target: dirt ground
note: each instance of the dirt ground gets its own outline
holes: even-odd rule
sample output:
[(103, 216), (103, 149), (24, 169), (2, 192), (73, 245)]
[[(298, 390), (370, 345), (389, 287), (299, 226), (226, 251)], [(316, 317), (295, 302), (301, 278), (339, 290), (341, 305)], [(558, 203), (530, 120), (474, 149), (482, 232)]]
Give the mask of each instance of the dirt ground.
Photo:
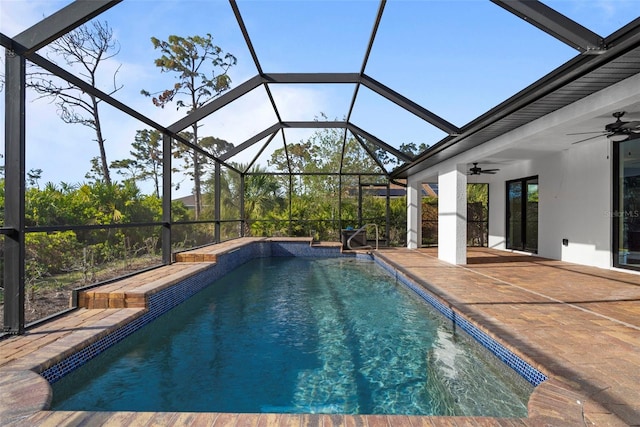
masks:
[[(67, 290), (57, 290), (39, 290), (35, 296), (26, 298), (25, 305), (25, 324), (28, 324), (64, 310), (70, 307), (71, 289)], [(0, 307), (0, 321), (4, 323), (4, 303)]]

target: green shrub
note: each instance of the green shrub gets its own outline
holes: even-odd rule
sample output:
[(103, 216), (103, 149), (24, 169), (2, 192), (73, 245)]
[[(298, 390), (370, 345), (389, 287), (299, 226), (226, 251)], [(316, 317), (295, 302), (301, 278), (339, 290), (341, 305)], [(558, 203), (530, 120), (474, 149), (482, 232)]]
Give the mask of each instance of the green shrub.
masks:
[(78, 268), (81, 258), (82, 246), (79, 244), (73, 231), (62, 231), (64, 232), (42, 233), (28, 233), (25, 237), (25, 242), (26, 260), (33, 270), (41, 271), (45, 271), (49, 274), (61, 273), (71, 271)]

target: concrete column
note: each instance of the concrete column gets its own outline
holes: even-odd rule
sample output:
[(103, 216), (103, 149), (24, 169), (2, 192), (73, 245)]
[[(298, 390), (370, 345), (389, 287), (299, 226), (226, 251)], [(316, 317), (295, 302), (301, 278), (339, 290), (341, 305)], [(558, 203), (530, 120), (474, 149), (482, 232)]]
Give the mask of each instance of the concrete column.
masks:
[[(489, 185), (489, 201), (490, 205), (489, 210), (489, 220), (488, 227), (489, 231), (488, 244), (488, 248), (505, 249), (506, 247), (506, 186), (504, 182), (494, 183)], [(558, 157), (555, 153), (554, 157)]]
[(466, 260), (467, 194), (466, 187), (467, 181), (465, 164), (455, 165), (452, 169), (441, 171), (438, 178), (438, 257), (442, 260), (454, 264), (465, 264)]
[(421, 192), (420, 190), (421, 186), (420, 182), (409, 180), (407, 184), (407, 247), (410, 249), (415, 249), (420, 247), (422, 238), (421, 233)]

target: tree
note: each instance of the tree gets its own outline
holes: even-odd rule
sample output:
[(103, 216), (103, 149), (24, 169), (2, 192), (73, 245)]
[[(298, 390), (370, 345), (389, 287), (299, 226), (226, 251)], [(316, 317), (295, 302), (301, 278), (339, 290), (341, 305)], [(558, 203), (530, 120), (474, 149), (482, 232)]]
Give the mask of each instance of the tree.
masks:
[(99, 157), (94, 157), (90, 159), (90, 163), (91, 167), (89, 171), (85, 175), (86, 179), (93, 183), (100, 182), (104, 180), (103, 170), (100, 163)]
[(138, 180), (151, 180), (154, 185), (154, 190), (156, 197), (160, 197), (160, 182), (162, 174), (163, 155), (162, 152), (162, 133), (156, 130), (151, 130), (145, 129), (136, 131), (135, 141), (131, 144), (133, 149), (130, 153), (132, 158), (115, 161), (111, 163), (111, 167), (118, 170), (120, 174), (127, 176), (135, 181)]
[(208, 136), (203, 138), (199, 141), (199, 145), (207, 151), (217, 157), (235, 147), (233, 144), (225, 140), (210, 136)]
[(132, 159), (124, 159), (120, 160), (112, 161), (110, 167), (117, 170), (117, 173), (124, 176), (126, 180), (130, 180), (134, 182), (140, 180), (144, 172), (142, 167), (136, 160)]
[[(182, 159), (182, 170), (187, 175), (195, 182), (199, 180), (201, 190), (205, 173), (213, 168), (205, 168), (208, 164), (206, 156), (198, 152), (194, 152), (189, 148), (179, 143), (174, 150), (174, 157)], [(234, 147), (234, 145), (222, 139), (217, 138), (210, 136), (200, 138), (198, 145), (216, 157)], [(193, 134), (190, 132), (181, 132), (180, 135), (187, 140), (193, 140)], [(200, 202), (202, 202), (202, 193), (200, 193)]]
[[(183, 37), (172, 35), (164, 42), (152, 36), (151, 41), (155, 49), (159, 49), (163, 56), (155, 60), (155, 65), (160, 68), (162, 72), (171, 72), (176, 74), (177, 82), (170, 88), (153, 94), (145, 90), (140, 91), (144, 96), (152, 96), (153, 104), (162, 108), (175, 100), (177, 108), (187, 108), (188, 112), (196, 110), (212, 99), (230, 88), (231, 80), (227, 73), (230, 67), (236, 64), (236, 58), (230, 53), (224, 53), (220, 47), (213, 44), (213, 38), (210, 33), (205, 36), (195, 36)], [(195, 219), (199, 218), (201, 209), (202, 179), (201, 156), (193, 149), (190, 157), (193, 172), (195, 205)], [(191, 126), (192, 143), (197, 146), (200, 142), (198, 135), (198, 122)]]
[(30, 169), (27, 173), (27, 181), (30, 186), (38, 186), (38, 182), (42, 175), (42, 169), (37, 168), (39, 169)]
[[(371, 147), (382, 164), (388, 166), (392, 168), (401, 164), (402, 162), (399, 158), (382, 149), (375, 147)], [(421, 153), (426, 150), (430, 145), (423, 143), (417, 145), (413, 142), (408, 143), (401, 143), (398, 149), (399, 151), (409, 155), (409, 156), (413, 157)]]
[[(100, 173), (101, 177), (107, 184), (111, 184), (111, 179), (109, 171), (105, 146), (106, 141), (101, 124), (99, 110), (100, 100), (93, 95), (84, 92), (79, 88), (63, 80), (44, 70), (37, 68), (36, 71), (30, 71), (27, 76), (27, 86), (34, 89), (38, 93), (40, 98), (53, 98), (60, 117), (65, 123), (82, 125), (91, 128), (95, 133), (95, 140), (99, 146)], [(80, 76), (88, 83), (95, 87), (99, 76), (98, 70), (101, 64), (119, 53), (119, 44), (113, 38), (113, 32), (107, 22), (91, 21), (91, 23), (82, 26), (64, 35), (49, 45), (49, 55), (62, 57), (70, 67), (77, 69)], [(110, 95), (116, 92), (123, 87), (116, 84), (115, 80), (118, 70), (113, 75), (113, 86)]]
[[(283, 172), (289, 172), (289, 164), (293, 173), (336, 173), (341, 170), (352, 172), (382, 172), (367, 152), (363, 149), (355, 138), (348, 138), (344, 146), (344, 156), (342, 155), (343, 151), (344, 131), (340, 129), (329, 128), (316, 130), (307, 140), (294, 144), (289, 144), (286, 151), (282, 148), (275, 150), (268, 164)], [(321, 194), (327, 192), (335, 194), (338, 184), (337, 180), (329, 180), (324, 176), (304, 175), (298, 178), (298, 184), (297, 193)]]
[[(263, 228), (265, 223), (260, 221), (277, 218), (282, 212), (285, 206), (285, 197), (277, 177), (266, 174), (266, 169), (254, 164), (248, 172), (244, 179), (244, 193), (240, 192), (242, 188), (240, 174), (231, 169), (223, 168), (220, 179), (220, 201), (221, 206), (220, 219), (225, 220), (236, 220), (240, 219), (244, 221), (245, 233), (251, 233), (251, 235), (268, 235), (259, 231), (255, 234), (257, 228)], [(203, 182), (207, 190), (204, 196), (206, 202), (208, 197), (215, 197), (215, 180), (213, 176)], [(203, 206), (203, 215), (212, 215), (213, 211), (208, 211), (213, 206), (212, 202)], [(238, 163), (231, 163), (238, 170), (246, 170), (249, 165)], [(244, 199), (244, 217), (240, 216), (242, 199)]]

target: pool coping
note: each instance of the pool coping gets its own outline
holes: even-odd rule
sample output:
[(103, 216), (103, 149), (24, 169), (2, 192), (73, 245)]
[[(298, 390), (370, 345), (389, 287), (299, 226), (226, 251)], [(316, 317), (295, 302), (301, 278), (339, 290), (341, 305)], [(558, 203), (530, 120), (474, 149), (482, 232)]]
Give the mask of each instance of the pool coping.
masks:
[[(340, 244), (316, 245), (309, 239), (279, 239), (243, 238), (224, 245), (215, 245), (197, 250), (206, 253), (209, 258), (183, 257), (181, 262), (128, 278), (129, 288), (122, 283), (105, 285), (91, 290), (82, 298), (84, 307), (50, 323), (54, 325), (75, 314), (100, 313), (99, 318), (86, 329), (80, 328), (53, 340), (43, 346), (7, 362), (0, 359), (0, 422), (7, 421), (17, 423), (35, 421), (33, 417), (42, 412), (56, 412), (47, 410), (51, 400), (51, 387), (48, 380), (55, 380), (126, 336), (161, 314), (150, 314), (149, 304), (154, 304), (153, 297), (164, 292), (171, 292), (173, 307), (199, 290), (197, 284), (191, 286), (191, 293), (176, 292), (177, 284), (187, 282), (195, 277), (207, 280), (226, 273), (251, 258), (265, 255), (267, 245), (278, 244), (279, 256), (291, 254), (292, 248), (306, 246), (319, 256), (344, 256)], [(583, 397), (558, 378), (549, 378), (535, 388), (528, 405), (528, 417), (521, 419), (505, 419), (481, 417), (443, 417), (469, 423), (491, 420), (499, 423), (503, 420), (534, 425), (551, 421), (567, 423), (583, 422), (581, 401)], [(426, 293), (439, 301), (446, 303), (441, 296), (434, 294), (427, 284), (387, 259), (383, 268), (404, 281), (410, 281), (418, 286), (413, 291)], [(465, 313), (454, 311), (456, 321), (464, 320), (489, 336), (504, 347), (509, 348), (508, 343), (500, 343), (499, 337), (492, 336), (491, 332), (474, 323)], [(375, 259), (379, 264), (384, 255), (380, 253), (349, 251), (350, 255)], [(384, 418), (391, 424), (405, 425), (406, 417), (389, 415)], [(516, 349), (508, 349), (539, 371), (544, 373), (544, 367), (535, 365)], [(283, 244), (294, 244), (288, 248), (282, 249)], [(8, 340), (19, 341), (21, 337), (13, 337)], [(417, 417), (432, 420), (440, 417)], [(139, 302), (144, 298), (144, 308)]]

